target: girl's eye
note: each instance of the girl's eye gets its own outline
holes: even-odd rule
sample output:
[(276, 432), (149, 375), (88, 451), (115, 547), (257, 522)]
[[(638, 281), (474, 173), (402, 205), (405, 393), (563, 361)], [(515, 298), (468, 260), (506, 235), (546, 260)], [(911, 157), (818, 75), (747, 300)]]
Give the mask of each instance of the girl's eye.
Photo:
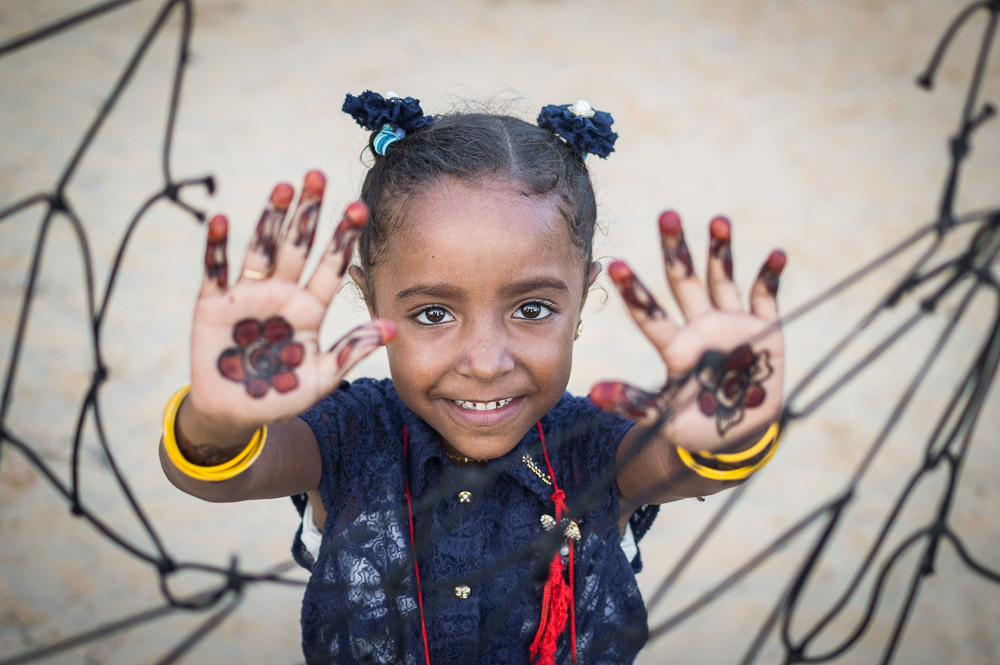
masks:
[(552, 314), (552, 310), (545, 304), (538, 302), (531, 302), (520, 306), (515, 312), (514, 317), (531, 320), (545, 319)]
[(453, 316), (442, 307), (432, 306), (420, 311), (415, 318), (417, 322), (426, 325), (434, 325), (447, 322), (453, 320)]

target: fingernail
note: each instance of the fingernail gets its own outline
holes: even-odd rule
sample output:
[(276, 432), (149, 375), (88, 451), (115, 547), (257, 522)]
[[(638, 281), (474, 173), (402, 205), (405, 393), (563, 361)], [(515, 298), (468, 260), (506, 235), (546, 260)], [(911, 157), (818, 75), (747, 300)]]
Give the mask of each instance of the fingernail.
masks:
[(226, 251), (228, 224), (226, 217), (217, 214), (209, 223), (205, 260), (205, 267), (208, 278), (215, 281), (220, 288), (226, 287), (228, 283), (228, 269)]
[(769, 256), (761, 270), (759, 278), (772, 296), (776, 295), (779, 285), (779, 278), (787, 262), (787, 256), (782, 250), (774, 250)]
[(682, 223), (678, 214), (674, 211), (670, 210), (662, 213), (659, 218), (659, 226), (662, 233), (670, 235), (675, 235), (682, 232)]
[(334, 255), (342, 254), (341, 261), (338, 271), (339, 275), (343, 276), (349, 267), (353, 252), (353, 244), (359, 234), (361, 229), (367, 221), (368, 209), (364, 203), (359, 201), (351, 204), (346, 208), (342, 219), (335, 231), (330, 253)]
[(398, 330), (395, 324), (387, 320), (379, 319), (374, 322), (379, 329), (382, 345), (388, 344), (396, 338)]
[(592, 387), (588, 397), (594, 404), (603, 410), (612, 411), (637, 420), (654, 416), (657, 412), (656, 396), (624, 383), (620, 382), (601, 382)]
[(290, 185), (286, 183), (281, 183), (273, 188), (271, 199), (272, 203), (280, 210), (287, 210), (294, 195), (294, 188)]
[(369, 208), (364, 202), (359, 200), (348, 205), (345, 211), (342, 222), (353, 228), (359, 228), (365, 225), (368, 219), (369, 213)]
[(674, 269), (679, 266), (685, 270), (685, 276), (689, 277), (694, 274), (693, 262), (684, 238), (681, 220), (678, 214), (673, 211), (666, 211), (660, 215), (659, 226), (661, 233), (661, 242), (664, 258), (668, 269)]
[(311, 170), (306, 175), (304, 181), (304, 194), (316, 196), (321, 196), (325, 188), (326, 179), (322, 172), (315, 170)]
[(732, 280), (733, 274), (733, 261), (731, 247), (731, 225), (728, 219), (722, 216), (717, 216), (710, 223), (710, 251), (713, 256), (721, 261), (724, 271), (728, 278)]

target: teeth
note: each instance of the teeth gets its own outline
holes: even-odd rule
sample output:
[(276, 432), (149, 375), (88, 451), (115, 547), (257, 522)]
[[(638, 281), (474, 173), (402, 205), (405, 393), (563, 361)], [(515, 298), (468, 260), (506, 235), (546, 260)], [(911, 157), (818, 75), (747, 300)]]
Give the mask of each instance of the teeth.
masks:
[(486, 411), (495, 410), (503, 407), (510, 403), (513, 398), (507, 398), (496, 401), (486, 402), (476, 402), (461, 400), (452, 400), (463, 409), (481, 411)]

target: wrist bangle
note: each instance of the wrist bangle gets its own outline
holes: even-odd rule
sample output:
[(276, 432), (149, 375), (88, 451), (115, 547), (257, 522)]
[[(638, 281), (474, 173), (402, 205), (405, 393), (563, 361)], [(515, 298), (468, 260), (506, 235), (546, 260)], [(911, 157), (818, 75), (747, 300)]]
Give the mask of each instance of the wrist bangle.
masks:
[[(748, 477), (767, 464), (776, 452), (782, 431), (779, 423), (775, 422), (768, 429), (764, 436), (752, 446), (738, 453), (718, 454), (707, 452), (693, 453), (679, 446), (675, 447), (679, 458), (690, 469), (702, 477), (713, 480), (741, 480)], [(742, 466), (731, 466), (740, 462), (747, 462)]]
[(197, 480), (215, 482), (229, 479), (245, 471), (259, 456), (267, 437), (267, 426), (263, 426), (256, 431), (246, 447), (231, 459), (218, 465), (206, 466), (196, 464), (188, 460), (181, 451), (176, 440), (175, 425), (178, 409), (190, 390), (190, 383), (176, 392), (167, 403), (163, 420), (163, 444), (169, 458), (176, 468), (188, 476)]

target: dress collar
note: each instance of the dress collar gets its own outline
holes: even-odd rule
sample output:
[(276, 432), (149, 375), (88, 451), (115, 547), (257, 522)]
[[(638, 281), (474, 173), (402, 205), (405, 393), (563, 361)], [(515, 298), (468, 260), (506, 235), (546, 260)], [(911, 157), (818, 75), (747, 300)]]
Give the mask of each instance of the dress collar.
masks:
[[(549, 476), (542, 449), (537, 426), (533, 424), (515, 448), (502, 457), (492, 460), (481, 467), (464, 467), (466, 472), (487, 482), (498, 482), (502, 477), (507, 476), (526, 488), (544, 502), (548, 502), (554, 489), (552, 485), (545, 482)], [(422, 496), (432, 489), (444, 471), (456, 467), (448, 460), (440, 446), (436, 431), (402, 403), (402, 420), (408, 431), (409, 440), (407, 465), (412, 490), (416, 496)], [(550, 460), (557, 470), (560, 466), (556, 460), (562, 447), (555, 439), (554, 432), (550, 432), (546, 416), (542, 418), (542, 428), (546, 435), (546, 443)], [(402, 451), (402, 427), (396, 444)], [(562, 488), (564, 481), (557, 472), (557, 480)]]

